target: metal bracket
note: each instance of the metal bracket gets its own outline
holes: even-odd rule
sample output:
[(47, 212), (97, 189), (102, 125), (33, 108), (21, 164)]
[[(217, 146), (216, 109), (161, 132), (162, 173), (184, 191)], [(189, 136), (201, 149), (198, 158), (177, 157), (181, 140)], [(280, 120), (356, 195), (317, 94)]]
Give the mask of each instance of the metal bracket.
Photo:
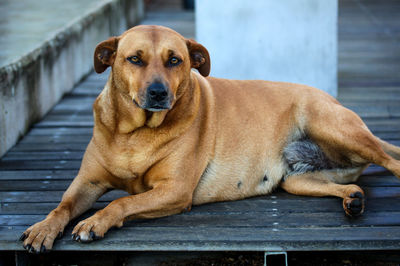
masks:
[(273, 266), (278, 265), (283, 265), (287, 266), (288, 265), (287, 256), (287, 252), (283, 251), (272, 252), (266, 251), (264, 253), (264, 266), (267, 266), (267, 256), (284, 256), (284, 261), (283, 258), (278, 261), (280, 261), (279, 264), (274, 263)]

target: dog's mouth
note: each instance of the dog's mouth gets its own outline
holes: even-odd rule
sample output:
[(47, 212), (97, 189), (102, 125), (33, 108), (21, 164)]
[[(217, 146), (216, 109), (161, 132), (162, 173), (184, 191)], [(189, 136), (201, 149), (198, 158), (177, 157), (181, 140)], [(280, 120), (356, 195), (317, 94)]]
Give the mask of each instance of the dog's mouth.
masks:
[(152, 105), (145, 103), (142, 107), (134, 98), (133, 100), (134, 104), (138, 107), (145, 110), (152, 112), (158, 112), (168, 110), (172, 109), (171, 108), (171, 104), (168, 102), (159, 103), (155, 103), (151, 104)]
[(170, 110), (170, 107), (158, 106), (154, 106), (150, 107), (142, 108), (148, 111), (154, 112), (158, 112), (168, 110)]

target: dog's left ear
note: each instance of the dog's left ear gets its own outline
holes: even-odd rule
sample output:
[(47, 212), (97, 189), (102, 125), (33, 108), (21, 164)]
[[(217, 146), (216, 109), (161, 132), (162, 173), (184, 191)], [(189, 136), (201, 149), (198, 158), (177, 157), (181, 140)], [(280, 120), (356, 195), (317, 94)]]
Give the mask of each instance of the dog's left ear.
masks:
[(191, 67), (197, 69), (201, 75), (205, 77), (209, 75), (210, 71), (211, 62), (210, 59), (209, 54), (206, 48), (192, 39), (190, 39), (186, 40), (191, 62)]
[(110, 37), (110, 38), (98, 44), (95, 49), (94, 56), (94, 68), (97, 73), (101, 73), (105, 71), (108, 67), (113, 65), (115, 58), (118, 45), (119, 38), (117, 37)]

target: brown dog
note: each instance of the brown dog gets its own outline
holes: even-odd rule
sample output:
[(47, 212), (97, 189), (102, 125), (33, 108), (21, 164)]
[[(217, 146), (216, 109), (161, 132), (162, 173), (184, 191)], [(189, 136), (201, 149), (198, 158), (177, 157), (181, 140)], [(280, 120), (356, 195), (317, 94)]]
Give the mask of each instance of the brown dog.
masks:
[[(370, 162), (381, 165), (400, 177), (400, 149), (375, 137), (356, 114), (340, 105), (334, 98), (319, 90), (307, 86), (287, 83), (260, 81), (235, 81), (207, 77), (210, 70), (209, 54), (203, 46), (192, 40), (188, 40), (170, 29), (158, 26), (137, 26), (118, 37), (113, 37), (100, 43), (96, 48), (94, 56), (94, 68), (99, 74), (111, 65), (112, 70), (104, 89), (94, 104), (94, 129), (93, 136), (86, 150), (79, 173), (65, 193), (59, 206), (48, 215), (46, 219), (30, 227), (23, 233), (24, 247), (30, 251), (43, 252), (52, 248), (55, 238), (62, 232), (70, 220), (88, 210), (101, 195), (111, 189), (124, 189), (132, 195), (115, 200), (91, 217), (77, 224), (73, 231), (73, 238), (78, 241), (87, 242), (100, 238), (113, 226), (121, 227), (126, 220), (138, 218), (152, 218), (175, 214), (190, 209), (193, 204), (240, 199), (269, 193), (280, 184), (289, 193), (314, 196), (337, 196), (343, 198), (343, 207), (348, 216), (357, 215), (363, 212), (363, 191), (356, 185), (342, 185), (355, 181)], [(195, 67), (200, 74), (190, 69)]]

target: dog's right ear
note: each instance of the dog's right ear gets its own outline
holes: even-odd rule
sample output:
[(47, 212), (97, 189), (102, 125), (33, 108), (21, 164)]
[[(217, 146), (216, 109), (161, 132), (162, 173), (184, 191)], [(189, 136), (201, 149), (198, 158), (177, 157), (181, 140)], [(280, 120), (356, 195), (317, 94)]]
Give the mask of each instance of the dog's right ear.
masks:
[(97, 73), (101, 73), (105, 71), (108, 67), (113, 65), (115, 58), (118, 45), (119, 38), (117, 37), (110, 37), (110, 38), (102, 42), (97, 45), (94, 54), (94, 68)]

